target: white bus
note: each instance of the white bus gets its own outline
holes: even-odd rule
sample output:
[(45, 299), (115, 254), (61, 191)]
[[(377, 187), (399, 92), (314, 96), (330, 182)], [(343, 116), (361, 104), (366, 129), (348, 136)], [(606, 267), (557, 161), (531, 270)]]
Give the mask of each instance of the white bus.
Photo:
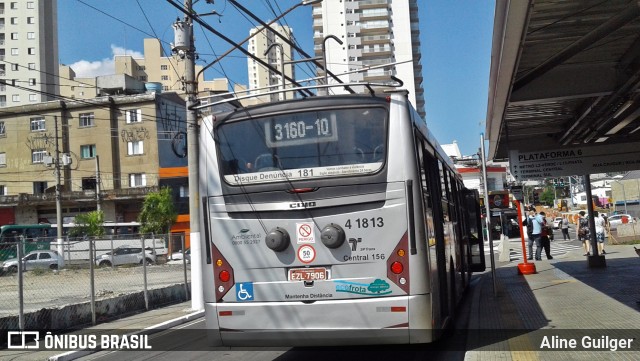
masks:
[[(150, 248), (155, 255), (167, 255), (168, 251), (166, 241), (162, 235), (153, 236), (139, 234), (140, 223), (136, 222), (104, 222), (103, 227), (105, 230), (105, 235), (98, 237), (91, 237), (94, 241), (94, 254), (92, 258), (89, 254), (89, 241), (83, 237), (73, 236), (71, 230), (77, 225), (73, 223), (64, 223), (62, 233), (64, 238), (62, 255), (66, 261), (88, 261), (108, 252), (112, 252), (116, 248), (124, 246), (135, 247), (142, 247), (142, 239), (144, 235), (144, 248)], [(53, 235), (57, 234), (57, 225), (51, 224)], [(50, 248), (55, 248), (55, 242), (53, 242)]]
[(478, 197), (475, 191), (466, 190), (458, 173), (409, 102), (405, 90), (392, 90), (383, 95), (348, 95), (320, 96), (259, 105), (204, 118), (200, 132), (200, 193), (202, 197), (203, 273), (206, 325), (213, 345), (287, 346), (400, 343), (426, 343), (437, 339), (452, 322), (471, 273), (485, 269)]

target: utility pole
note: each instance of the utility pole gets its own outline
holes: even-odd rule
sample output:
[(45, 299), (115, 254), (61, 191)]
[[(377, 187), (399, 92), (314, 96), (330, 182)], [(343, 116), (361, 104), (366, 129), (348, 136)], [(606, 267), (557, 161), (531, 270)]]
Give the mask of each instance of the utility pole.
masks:
[[(198, 149), (198, 126), (197, 111), (191, 108), (197, 104), (197, 82), (195, 78), (195, 50), (193, 34), (193, 20), (191, 15), (186, 15), (185, 20), (174, 23), (175, 37), (174, 50), (185, 60), (185, 72), (184, 79), (186, 98), (187, 153), (188, 168), (189, 205), (190, 227), (190, 247), (192, 255), (191, 262), (191, 290), (192, 310), (204, 310), (204, 303), (202, 279), (202, 251), (199, 222), (200, 218), (199, 199), (199, 173), (198, 164), (199, 160)], [(193, 7), (192, 0), (184, 0), (184, 8), (187, 14), (193, 14)]]
[[(60, 156), (59, 145), (58, 122), (58, 117), (54, 115), (55, 139), (55, 156), (54, 160), (56, 183), (55, 188), (56, 210), (56, 216), (57, 232), (56, 241), (58, 254), (64, 255), (62, 230), (63, 230), (62, 218), (61, 195), (61, 175)], [(60, 257), (58, 267), (60, 268), (64, 267), (64, 257)]]
[(100, 185), (100, 175), (99, 160), (99, 156), (97, 155), (95, 156), (96, 164), (96, 185), (95, 189), (96, 193), (96, 205), (97, 211), (101, 211), (101, 206)]

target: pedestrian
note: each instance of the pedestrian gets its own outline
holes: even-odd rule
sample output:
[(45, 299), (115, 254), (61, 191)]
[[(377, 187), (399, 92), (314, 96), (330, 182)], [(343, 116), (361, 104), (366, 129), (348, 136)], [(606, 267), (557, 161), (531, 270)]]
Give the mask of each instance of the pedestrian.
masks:
[(598, 216), (598, 212), (594, 210), (594, 222), (596, 234), (596, 239), (598, 254), (607, 254), (604, 250), (605, 230), (605, 221), (603, 217)]
[(545, 213), (541, 212), (534, 218), (533, 222), (533, 239), (536, 245), (535, 260), (541, 260), (541, 255), (543, 246), (542, 243), (542, 230), (544, 225), (544, 221)]
[(567, 215), (563, 215), (563, 218), (561, 224), (561, 228), (563, 236), (563, 240), (571, 240), (569, 233), (569, 221)]
[[(544, 212), (540, 212), (543, 221), (542, 225), (541, 236), (541, 246), (544, 250), (547, 258), (549, 260), (553, 259), (550, 252), (550, 236), (553, 232), (552, 227), (548, 225), (545, 214)], [(541, 252), (537, 247), (536, 252), (536, 259), (541, 261)]]
[(529, 215), (527, 217), (527, 233), (528, 237), (527, 248), (527, 259), (529, 260), (533, 260), (533, 246), (532, 248), (534, 241), (533, 231), (534, 225), (533, 227), (533, 222), (535, 219), (535, 211), (529, 211)]
[(585, 251), (584, 256), (590, 256), (590, 241), (589, 228), (588, 221), (585, 215), (585, 211), (580, 211), (579, 214), (578, 225), (577, 232), (578, 238), (582, 243), (584, 251)]

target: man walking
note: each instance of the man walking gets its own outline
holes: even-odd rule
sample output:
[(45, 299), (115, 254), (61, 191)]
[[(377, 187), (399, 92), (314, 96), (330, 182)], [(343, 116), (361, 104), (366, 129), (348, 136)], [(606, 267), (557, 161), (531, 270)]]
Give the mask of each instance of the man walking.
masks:
[(533, 234), (533, 239), (536, 245), (535, 260), (541, 260), (542, 248), (543, 248), (541, 235), (542, 229), (544, 225), (544, 221), (545, 213), (541, 211), (533, 220), (533, 229), (532, 236)]
[(571, 240), (569, 234), (569, 223), (567, 215), (564, 215), (561, 223), (561, 227), (563, 236), (563, 240)]

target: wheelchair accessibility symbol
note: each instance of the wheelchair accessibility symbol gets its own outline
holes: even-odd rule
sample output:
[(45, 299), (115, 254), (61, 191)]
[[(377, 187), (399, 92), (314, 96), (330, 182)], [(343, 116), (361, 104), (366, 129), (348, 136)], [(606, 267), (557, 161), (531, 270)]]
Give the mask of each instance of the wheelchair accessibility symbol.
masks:
[(237, 301), (242, 302), (254, 301), (253, 290), (253, 283), (251, 282), (243, 282), (245, 283), (240, 283), (236, 284), (236, 297)]

